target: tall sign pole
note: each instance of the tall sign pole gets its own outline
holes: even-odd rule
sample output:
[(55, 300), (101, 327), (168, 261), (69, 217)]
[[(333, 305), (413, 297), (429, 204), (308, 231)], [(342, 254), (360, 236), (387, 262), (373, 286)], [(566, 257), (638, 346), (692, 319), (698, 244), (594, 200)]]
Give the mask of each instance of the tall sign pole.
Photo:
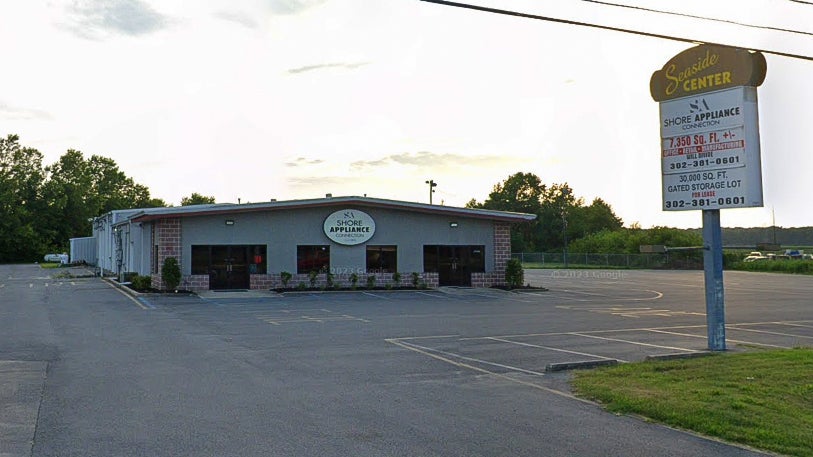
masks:
[(653, 74), (650, 83), (651, 95), (660, 105), (661, 160), (663, 211), (702, 210), (708, 348), (713, 351), (726, 350), (725, 317), (720, 210), (731, 208), (762, 207), (763, 203), (756, 87), (763, 83), (766, 73), (766, 61), (761, 53), (723, 46), (700, 45), (681, 52)]

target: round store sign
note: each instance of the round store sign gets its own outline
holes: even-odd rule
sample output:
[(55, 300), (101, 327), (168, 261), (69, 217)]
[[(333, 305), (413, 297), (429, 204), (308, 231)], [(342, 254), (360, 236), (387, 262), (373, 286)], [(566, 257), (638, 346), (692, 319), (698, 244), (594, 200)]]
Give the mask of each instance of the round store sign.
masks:
[(346, 209), (331, 213), (324, 222), (324, 232), (329, 239), (339, 244), (348, 245), (356, 245), (364, 243), (370, 240), (373, 236), (375, 232), (375, 223), (371, 216), (364, 212), (358, 210)]

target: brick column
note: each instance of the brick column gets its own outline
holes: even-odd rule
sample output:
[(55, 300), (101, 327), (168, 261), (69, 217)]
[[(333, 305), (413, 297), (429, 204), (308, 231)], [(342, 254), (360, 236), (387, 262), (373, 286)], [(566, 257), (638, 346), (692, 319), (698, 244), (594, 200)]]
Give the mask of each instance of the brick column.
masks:
[(153, 249), (152, 256), (157, 255), (157, 270), (152, 276), (152, 287), (159, 289), (164, 288), (161, 272), (164, 260), (169, 257), (175, 257), (181, 266), (181, 222), (180, 218), (168, 218), (166, 219), (160, 219), (154, 222), (154, 246), (157, 242), (157, 252)]
[(511, 256), (510, 224), (502, 222), (494, 222), (494, 268), (494, 285), (505, 285), (505, 271), (507, 263)]

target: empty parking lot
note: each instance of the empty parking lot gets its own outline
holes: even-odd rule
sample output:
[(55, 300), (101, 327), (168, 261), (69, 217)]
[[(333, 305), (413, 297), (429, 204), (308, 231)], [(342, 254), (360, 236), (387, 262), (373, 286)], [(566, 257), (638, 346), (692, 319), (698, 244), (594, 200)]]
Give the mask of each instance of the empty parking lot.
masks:
[[(513, 293), (498, 290), (452, 289), (401, 292), (375, 291), (294, 293), (212, 292), (199, 296), (149, 295), (132, 298), (98, 279), (56, 280), (24, 267), (4, 267), (0, 280), (6, 331), (0, 338), (0, 359), (44, 363), (46, 369), (31, 455), (663, 455), (751, 455), (755, 453), (630, 418), (614, 416), (569, 396), (567, 373), (546, 371), (551, 364), (609, 360), (632, 362), (653, 355), (699, 351), (706, 349), (702, 272), (534, 270), (526, 272), (526, 281), (550, 290)], [(736, 272), (725, 274), (729, 349), (807, 346), (813, 341), (813, 317), (809, 304), (813, 278)]]

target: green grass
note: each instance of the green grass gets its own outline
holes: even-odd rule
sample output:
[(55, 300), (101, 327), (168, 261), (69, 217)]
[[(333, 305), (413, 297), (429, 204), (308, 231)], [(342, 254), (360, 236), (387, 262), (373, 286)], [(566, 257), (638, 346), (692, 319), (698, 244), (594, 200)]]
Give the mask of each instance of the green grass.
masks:
[(813, 261), (809, 260), (791, 260), (781, 259), (779, 260), (763, 260), (752, 262), (738, 262), (730, 265), (728, 269), (744, 271), (765, 272), (787, 273), (813, 275)]
[(41, 268), (46, 269), (53, 269), (58, 268), (62, 265), (61, 264), (57, 262), (43, 262), (39, 264)]
[(635, 363), (576, 373), (572, 384), (577, 395), (602, 403), (610, 411), (623, 414), (635, 414), (676, 427), (769, 451), (796, 456), (813, 456), (813, 349), (795, 349), (716, 354), (703, 358)]

